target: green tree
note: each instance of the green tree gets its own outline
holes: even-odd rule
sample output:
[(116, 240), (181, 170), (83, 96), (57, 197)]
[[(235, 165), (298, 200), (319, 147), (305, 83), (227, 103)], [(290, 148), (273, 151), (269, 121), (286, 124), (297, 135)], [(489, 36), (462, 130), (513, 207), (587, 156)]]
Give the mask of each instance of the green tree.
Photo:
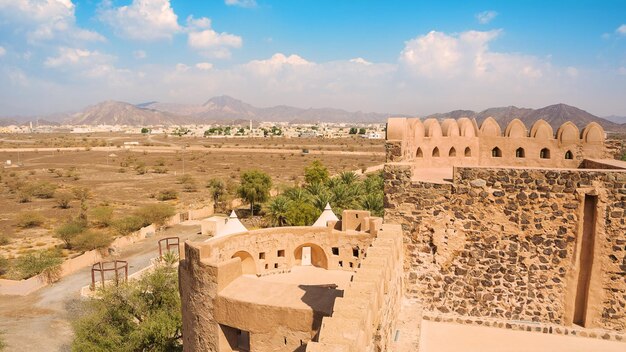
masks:
[(289, 202), (287, 211), (285, 215), (287, 224), (291, 226), (308, 226), (312, 225), (314, 221), (318, 218), (321, 212), (317, 209), (310, 203), (298, 201)]
[(209, 190), (214, 203), (214, 212), (217, 208), (219, 203), (225, 195), (226, 190), (226, 186), (223, 180), (218, 178), (213, 178), (208, 181), (207, 187)]
[(21, 256), (16, 259), (15, 266), (16, 271), (19, 273), (21, 279), (26, 279), (42, 273), (46, 281), (50, 283), (56, 281), (60, 278), (60, 266), (62, 263), (62, 259), (59, 253), (55, 251), (42, 251), (35, 253), (31, 253)]
[(274, 198), (269, 202), (267, 212), (267, 216), (272, 226), (285, 226), (287, 223), (287, 213), (289, 209), (289, 199), (282, 195)]
[(339, 178), (341, 182), (349, 186), (353, 184), (358, 180), (358, 176), (352, 171), (344, 171), (339, 174)]
[(362, 204), (362, 208), (371, 211), (372, 215), (382, 217), (384, 213), (384, 197), (382, 192), (377, 192), (375, 193), (368, 193), (363, 199)]
[(87, 222), (79, 218), (67, 222), (62, 225), (55, 230), (55, 237), (63, 241), (65, 245), (65, 248), (70, 249), (72, 248), (74, 240), (76, 237), (87, 229)]
[(118, 234), (122, 236), (125, 236), (129, 234), (139, 230), (144, 226), (144, 220), (138, 216), (134, 215), (129, 215), (131, 216), (126, 216), (113, 222), (113, 227)]
[(349, 134), (353, 135), (351, 134), (357, 134), (358, 131), (357, 128), (353, 127), (351, 129), (350, 127)]
[(267, 201), (272, 184), (270, 176), (263, 172), (258, 170), (249, 170), (241, 174), (241, 181), (237, 191), (238, 196), (250, 203), (251, 216), (254, 216), (254, 203)]
[(329, 171), (319, 160), (315, 160), (305, 168), (305, 182), (310, 185), (317, 183), (324, 183), (328, 181), (329, 175)]
[(182, 328), (181, 305), (178, 289), (178, 278), (177, 269), (169, 262), (160, 262), (154, 271), (147, 274), (137, 281), (132, 281), (116, 286), (112, 285), (100, 291), (100, 298), (83, 302), (83, 314), (73, 324), (75, 336), (72, 346), (72, 351), (116, 352), (145, 351), (182, 351)]
[(160, 227), (164, 225), (167, 220), (175, 214), (175, 209), (171, 205), (163, 203), (157, 204), (150, 204), (142, 207), (135, 212), (136, 216), (143, 220), (142, 227), (147, 226), (151, 224), (155, 224), (155, 226)]
[(147, 134), (151, 132), (151, 129), (144, 127), (141, 129), (141, 133), (143, 134)]
[(97, 227), (101, 228), (110, 227), (113, 223), (113, 214), (114, 210), (113, 207), (103, 205), (93, 208), (91, 211), (91, 222)]
[(366, 133), (366, 129), (364, 128), (360, 128), (359, 130), (359, 134), (362, 135), (364, 135)]

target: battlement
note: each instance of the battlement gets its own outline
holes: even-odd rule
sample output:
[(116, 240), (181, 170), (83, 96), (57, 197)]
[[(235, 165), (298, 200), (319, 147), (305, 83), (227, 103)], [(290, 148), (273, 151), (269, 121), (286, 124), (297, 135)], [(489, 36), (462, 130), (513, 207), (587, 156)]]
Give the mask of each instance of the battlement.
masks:
[(586, 159), (600, 159), (606, 157), (604, 129), (598, 124), (592, 121), (581, 132), (573, 122), (566, 122), (559, 127), (555, 134), (552, 127), (545, 120), (538, 120), (528, 129), (520, 119), (513, 119), (503, 131), (497, 121), (489, 116), (479, 127), (475, 120), (466, 118), (454, 119), (447, 119), (440, 123), (437, 119), (430, 118), (423, 121), (418, 118), (389, 118), (387, 125), (387, 162), (410, 162), (419, 167), (474, 166), (530, 166), (560, 168), (576, 168)]

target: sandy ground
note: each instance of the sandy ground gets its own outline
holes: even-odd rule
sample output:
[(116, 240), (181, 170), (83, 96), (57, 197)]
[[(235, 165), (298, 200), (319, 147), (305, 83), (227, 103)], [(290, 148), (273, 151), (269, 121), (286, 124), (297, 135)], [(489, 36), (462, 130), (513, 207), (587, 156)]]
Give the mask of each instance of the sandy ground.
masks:
[(626, 344), (622, 342), (607, 341), (593, 338), (587, 338), (571, 336), (546, 334), (535, 332), (527, 332), (496, 328), (427, 321), (423, 321), (421, 325), (420, 352), (544, 352), (589, 352), (593, 351), (612, 352), (626, 352)]
[[(57, 283), (43, 288), (26, 297), (12, 296), (0, 296), (0, 331), (4, 331), (4, 337), (8, 345), (6, 351), (26, 352), (49, 351), (69, 351), (73, 334), (71, 326), (71, 318), (75, 315), (80, 299), (80, 288), (90, 283), (90, 268), (88, 267), (62, 279)], [(119, 259), (129, 261), (129, 275), (149, 265), (150, 259), (158, 256), (158, 239), (171, 236), (178, 236), (182, 241), (186, 239), (198, 239), (199, 226), (186, 226), (181, 224), (158, 233), (156, 237), (146, 239), (122, 250)]]

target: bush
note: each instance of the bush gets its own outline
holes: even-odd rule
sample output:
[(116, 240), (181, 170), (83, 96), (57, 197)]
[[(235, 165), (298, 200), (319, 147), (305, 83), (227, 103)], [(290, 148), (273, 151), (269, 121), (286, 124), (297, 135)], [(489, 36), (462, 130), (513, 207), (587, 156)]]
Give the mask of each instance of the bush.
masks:
[(171, 189), (167, 189), (169, 190), (163, 190), (158, 193), (156, 197), (157, 200), (161, 201), (174, 200), (178, 198), (178, 195), (176, 191)]
[(34, 197), (42, 199), (48, 199), (53, 198), (55, 193), (56, 187), (56, 185), (46, 182), (41, 182), (31, 186), (31, 190), (30, 192)]
[(53, 251), (43, 251), (38, 253), (31, 253), (17, 258), (15, 262), (15, 269), (18, 273), (21, 279), (26, 279), (39, 274), (44, 274), (44, 279), (49, 283), (57, 281), (60, 278), (62, 259), (59, 252)]
[(75, 238), (87, 229), (87, 223), (83, 220), (78, 219), (67, 222), (56, 229), (55, 233), (55, 237), (62, 240), (64, 242), (67, 249), (71, 249), (73, 246)]
[(64, 191), (62, 192), (58, 192), (55, 196), (56, 202), (58, 207), (62, 209), (66, 209), (70, 208), (70, 203), (73, 198), (73, 195), (68, 192)]
[(114, 209), (109, 206), (99, 206), (91, 209), (91, 220), (94, 226), (102, 228), (109, 227), (113, 224), (113, 215)]
[(75, 244), (75, 249), (82, 251), (86, 251), (105, 248), (109, 246), (113, 240), (113, 238), (108, 232), (88, 230), (84, 232), (79, 234), (74, 240)]
[(143, 227), (144, 227), (144, 220), (138, 216), (132, 215), (121, 218), (113, 223), (113, 227), (120, 236), (125, 236), (133, 232), (137, 231)]
[(10, 239), (5, 235), (0, 235), (0, 246), (2, 246), (10, 244)]
[(31, 211), (27, 211), (18, 215), (17, 222), (17, 226), (21, 228), (32, 228), (42, 226), (45, 220), (41, 214)]
[(137, 210), (135, 214), (142, 220), (142, 227), (147, 226), (153, 224), (158, 227), (163, 226), (167, 220), (175, 214), (175, 210), (171, 205), (163, 203), (158, 204), (153, 204), (147, 205)]
[(178, 292), (178, 278), (177, 269), (168, 263), (159, 263), (155, 270), (145, 275), (137, 281), (108, 286), (100, 291), (100, 299), (87, 300), (82, 303), (83, 307), (79, 310), (83, 314), (73, 324), (75, 336), (72, 346), (72, 351), (110, 351), (114, 352), (131, 351), (182, 351), (182, 321), (180, 296)]

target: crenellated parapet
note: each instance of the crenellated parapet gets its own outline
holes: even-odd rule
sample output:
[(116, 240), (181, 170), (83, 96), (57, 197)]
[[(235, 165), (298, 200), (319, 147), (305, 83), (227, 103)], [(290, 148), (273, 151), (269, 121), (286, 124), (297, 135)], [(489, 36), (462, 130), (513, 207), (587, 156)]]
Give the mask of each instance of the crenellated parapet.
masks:
[(419, 167), (476, 166), (522, 166), (543, 167), (578, 168), (584, 159), (605, 158), (605, 149), (604, 145), (605, 135), (603, 128), (595, 122), (590, 123), (581, 131), (571, 122), (564, 123), (555, 131), (545, 120), (537, 120), (529, 129), (520, 119), (514, 119), (503, 130), (495, 119), (488, 117), (479, 127), (474, 119), (467, 118), (438, 120), (431, 118), (422, 121), (418, 118), (389, 118), (387, 126), (387, 162), (410, 162)]

